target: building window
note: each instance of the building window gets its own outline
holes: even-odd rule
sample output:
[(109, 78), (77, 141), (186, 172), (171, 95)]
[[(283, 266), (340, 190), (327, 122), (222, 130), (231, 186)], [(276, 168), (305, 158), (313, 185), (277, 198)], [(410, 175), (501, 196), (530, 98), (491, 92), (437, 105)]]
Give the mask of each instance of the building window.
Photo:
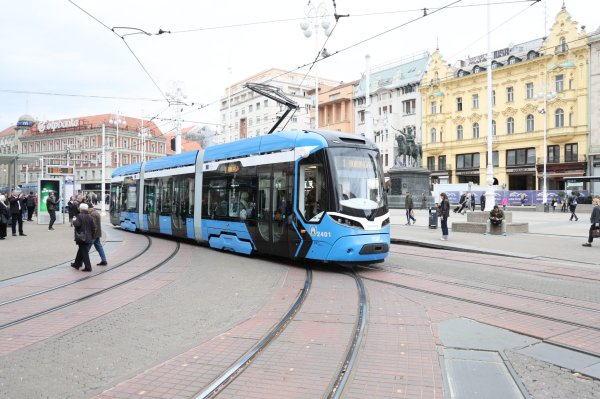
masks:
[(492, 90), (492, 105), (495, 105), (496, 103), (496, 94), (495, 90)]
[(526, 98), (528, 99), (532, 99), (534, 95), (534, 91), (533, 82), (532, 84), (531, 82), (526, 84)]
[(555, 76), (555, 91), (558, 92), (562, 92), (564, 89), (564, 77), (562, 74), (560, 75)]
[(578, 146), (577, 142), (572, 144), (565, 144), (565, 162), (576, 162), (578, 158)]
[(479, 138), (479, 125), (477, 122), (473, 124), (472, 132), (472, 136), (474, 139)]
[(438, 170), (446, 170), (446, 156), (444, 155), (438, 157)]
[(432, 101), (434, 102), (431, 102), (431, 114), (436, 114), (437, 104), (436, 106), (436, 101)]
[(471, 153), (469, 154), (460, 154), (456, 156), (456, 169), (471, 169), (480, 167), (480, 153)]
[(566, 40), (564, 37), (561, 37), (560, 42), (560, 51), (567, 51), (568, 47)]
[(435, 169), (435, 157), (428, 157), (427, 160), (427, 169), (431, 171), (434, 171)]
[(556, 128), (560, 128), (564, 127), (564, 111), (560, 108), (558, 108), (555, 112), (555, 126)]
[(416, 99), (410, 99), (412, 100), (407, 100), (402, 102), (403, 110), (403, 114), (406, 115), (410, 115), (415, 114), (416, 104)]
[(506, 91), (507, 97), (507, 102), (513, 102), (514, 100), (514, 92), (513, 87), (507, 87)]
[(249, 113), (253, 111), (253, 105), (249, 105), (248, 107), (248, 111)]
[(547, 147), (547, 162), (550, 163), (560, 163), (560, 149), (559, 145), (552, 145)]
[(534, 117), (532, 114), (528, 114), (526, 118), (526, 131), (529, 132), (533, 132), (534, 130)]
[[(497, 151), (493, 151), (492, 154), (492, 166), (497, 167), (499, 167), (499, 152)], [(486, 166), (487, 164), (487, 153), (486, 151)]]
[(457, 111), (462, 111), (462, 97), (457, 97), (456, 99), (457, 107)]
[(535, 148), (526, 148), (524, 149), (507, 150), (506, 155), (506, 166), (535, 165), (536, 160), (535, 155)]
[(573, 126), (573, 112), (570, 112), (569, 115), (569, 126)]
[(457, 141), (462, 141), (463, 139), (463, 127), (462, 125), (458, 125), (457, 128), (456, 133), (457, 131)]
[(492, 136), (496, 136), (496, 131), (497, 133), (496, 126), (496, 121), (494, 120), (492, 120)]
[(508, 119), (507, 117), (507, 134), (514, 134), (514, 119), (513, 117), (509, 117)]
[(432, 128), (430, 132), (430, 141), (431, 143), (435, 143), (436, 141), (436, 129), (434, 128)]
[(478, 94), (474, 94), (472, 97), (472, 102), (474, 110), (479, 108), (479, 98)]

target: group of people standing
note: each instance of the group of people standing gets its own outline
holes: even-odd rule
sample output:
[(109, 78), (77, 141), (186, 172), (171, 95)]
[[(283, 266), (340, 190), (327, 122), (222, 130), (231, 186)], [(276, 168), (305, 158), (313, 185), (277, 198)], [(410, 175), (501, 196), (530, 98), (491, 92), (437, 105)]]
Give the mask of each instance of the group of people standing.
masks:
[[(468, 211), (476, 211), (476, 195), (472, 192), (463, 192), (460, 197), (458, 206), (454, 208), (453, 213), (459, 213), (464, 214)], [(485, 194), (480, 195), (480, 203), (482, 212), (485, 208)]]
[(85, 198), (81, 197), (77, 198), (71, 197), (67, 205), (71, 225), (74, 229), (74, 239), (78, 248), (75, 259), (71, 266), (76, 269), (83, 267), (82, 271), (87, 272), (92, 272), (90, 257), (89, 252), (92, 246), (94, 246), (102, 261), (97, 266), (104, 266), (108, 264), (106, 256), (101, 241), (102, 232), (101, 229), (101, 218), (100, 214), (93, 206), (93, 204), (84, 202)]
[[(35, 210), (36, 199), (33, 193), (29, 195), (24, 195), (21, 192), (14, 190), (10, 196), (3, 194), (0, 195), (0, 239), (5, 239), (7, 235), (7, 228), (10, 223), (12, 230), (12, 236), (17, 236), (17, 226), (18, 230), (19, 236), (28, 236), (24, 232), (23, 227), (24, 215), (28, 215), (26, 220), (31, 221)], [(33, 202), (33, 206), (29, 207), (29, 202)]]

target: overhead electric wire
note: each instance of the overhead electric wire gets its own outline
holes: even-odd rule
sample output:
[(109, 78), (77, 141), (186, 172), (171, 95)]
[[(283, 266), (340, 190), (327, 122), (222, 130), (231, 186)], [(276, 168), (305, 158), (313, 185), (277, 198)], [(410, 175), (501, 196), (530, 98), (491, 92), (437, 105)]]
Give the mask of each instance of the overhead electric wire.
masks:
[(5, 89), (0, 89), (0, 92), (16, 94), (41, 95), (70, 97), (85, 98), (110, 99), (119, 100), (136, 101), (164, 102), (164, 99), (158, 99), (139, 97), (108, 96), (79, 94), (65, 93), (44, 92), (34, 91), (19, 90)]
[[(163, 98), (167, 101), (169, 101), (165, 94), (159, 86), (133, 50), (126, 41), (125, 38), (126, 35), (119, 35), (114, 29), (109, 27), (93, 15), (78, 5), (72, 0), (67, 1), (72, 4), (91, 18), (109, 30), (120, 38), (142, 68), (148, 77), (161, 94)], [(138, 29), (136, 28), (119, 27), (122, 29)]]

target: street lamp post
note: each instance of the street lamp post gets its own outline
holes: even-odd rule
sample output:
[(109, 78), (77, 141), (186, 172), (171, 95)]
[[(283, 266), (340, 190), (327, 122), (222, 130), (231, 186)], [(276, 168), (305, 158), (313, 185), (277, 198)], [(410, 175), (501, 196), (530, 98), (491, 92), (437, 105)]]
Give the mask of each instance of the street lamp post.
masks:
[(176, 135), (175, 148), (176, 154), (181, 154), (181, 112), (180, 107), (185, 104), (182, 100), (186, 99), (187, 95), (183, 91), (181, 86), (181, 82), (174, 82), (172, 90), (166, 92), (167, 97), (171, 99), (176, 106)]
[(120, 114), (118, 111), (117, 114), (113, 115), (113, 119), (109, 120), (109, 123), (115, 125), (116, 127), (116, 143), (117, 167), (120, 167), (121, 159), (120, 161), (119, 146), (119, 125), (121, 124), (126, 125), (126, 120), (122, 119), (120, 119)]
[[(311, 30), (311, 25), (308, 19), (314, 19), (315, 46), (316, 60), (321, 56), (318, 45), (318, 38), (319, 26), (324, 30), (325, 37), (331, 35), (330, 22), (328, 19), (329, 14), (327, 8), (323, 2), (321, 2), (316, 6), (309, 1), (305, 11), (305, 20), (300, 24), (300, 28), (304, 31), (304, 37), (309, 38), (312, 36), (313, 30)], [(318, 63), (315, 63), (315, 129), (319, 129), (319, 91), (318, 68)]]
[(534, 95), (534, 99), (542, 99), (543, 97), (544, 103), (543, 108), (537, 110), (542, 115), (543, 119), (543, 173), (542, 177), (543, 181), (542, 196), (543, 196), (542, 201), (544, 209), (544, 213), (548, 211), (547, 206), (547, 142), (547, 116), (548, 100), (552, 99), (556, 97), (556, 92), (547, 92), (547, 84), (544, 84), (544, 88), (543, 92), (538, 93)]
[(101, 211), (102, 215), (105, 215), (105, 179), (106, 171), (105, 160), (106, 162), (105, 155), (105, 126), (106, 125), (102, 124), (102, 135), (101, 158), (102, 165), (101, 172)]

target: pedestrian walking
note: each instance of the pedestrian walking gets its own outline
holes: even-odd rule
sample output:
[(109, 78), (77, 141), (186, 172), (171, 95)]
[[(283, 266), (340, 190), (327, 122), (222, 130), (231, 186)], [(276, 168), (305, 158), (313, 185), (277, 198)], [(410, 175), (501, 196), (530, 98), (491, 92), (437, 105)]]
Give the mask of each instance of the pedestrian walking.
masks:
[(520, 195), (521, 206), (524, 206), (526, 199), (526, 194), (522, 192)]
[(0, 195), (0, 240), (5, 240), (7, 233), (7, 227), (10, 217), (9, 205), (7, 204), (5, 195)]
[(405, 201), (406, 215), (407, 223), (405, 224), (410, 225), (411, 223), (411, 219), (413, 222), (413, 226), (416, 222), (416, 218), (414, 217), (414, 213), (413, 209), (414, 207), (414, 203), (411, 192), (407, 192), (406, 194)]
[(73, 225), (73, 218), (76, 214), (76, 209), (78, 208), (78, 204), (73, 196), (71, 196), (67, 204), (67, 209), (69, 217), (71, 228)]
[(443, 191), (440, 195), (441, 199), (438, 212), (441, 220), (441, 224), (442, 234), (441, 240), (446, 241), (448, 240), (449, 233), (448, 232), (448, 221), (450, 209), (450, 206), (447, 194)]
[(566, 198), (562, 198), (561, 201), (561, 212), (567, 212), (567, 202)]
[(556, 197), (553, 197), (551, 203), (551, 205), (553, 209), (553, 213), (554, 213), (556, 208), (557, 202)]
[(575, 212), (576, 212), (576, 208), (578, 204), (577, 199), (577, 197), (575, 191), (572, 191), (571, 195), (568, 200), (569, 209), (571, 213), (570, 219), (568, 220), (572, 221), (574, 217), (576, 222), (577, 220), (578, 222), (578, 218)]
[(471, 196), (471, 210), (474, 212), (476, 209), (476, 197), (474, 193), (472, 191)]
[(33, 192), (30, 192), (26, 200), (27, 213), (28, 213), (27, 221), (32, 221), (32, 218), (34, 214), (36, 205), (36, 198)]
[(467, 193), (462, 193), (459, 200), (459, 204), (458, 206), (454, 208), (453, 212), (456, 213), (458, 213), (457, 212), (462, 214), (463, 209), (466, 207), (467, 199)]
[(22, 195), (21, 193), (15, 190), (12, 195), (9, 199), (10, 207), (10, 212), (12, 220), (12, 235), (17, 237), (16, 231), (18, 226), (19, 236), (26, 236), (23, 231), (23, 222), (22, 213), (26, 203), (26, 199)]
[(46, 200), (46, 205), (48, 213), (49, 213), (50, 219), (48, 230), (50, 231), (54, 230), (53, 225), (56, 220), (56, 209), (60, 199), (56, 199), (52, 190), (49, 194), (48, 198)]
[(78, 269), (83, 265), (84, 267), (81, 271), (88, 272), (92, 272), (91, 263), (89, 257), (89, 251), (93, 243), (94, 224), (93, 219), (88, 213), (88, 205), (84, 203), (79, 206), (80, 214), (74, 218), (73, 222), (74, 230), (74, 239), (78, 249), (74, 262), (70, 264), (73, 268)]
[(103, 266), (107, 265), (107, 260), (101, 241), (102, 234), (101, 225), (101, 216), (99, 212), (93, 208), (88, 208), (88, 213), (92, 216), (94, 229), (93, 236), (93, 245), (101, 258), (101, 262), (96, 265)]
[(590, 219), (591, 225), (589, 229), (588, 240), (586, 243), (582, 244), (582, 246), (587, 247), (591, 247), (594, 237), (600, 237), (600, 199), (597, 197), (592, 200), (593, 207)]
[(504, 210), (506, 210), (506, 206), (508, 205), (508, 201), (507, 197), (503, 197), (502, 202), (503, 211)]
[(486, 200), (485, 193), (483, 193), (480, 197), (480, 201), (481, 211), (483, 211), (485, 210)]

